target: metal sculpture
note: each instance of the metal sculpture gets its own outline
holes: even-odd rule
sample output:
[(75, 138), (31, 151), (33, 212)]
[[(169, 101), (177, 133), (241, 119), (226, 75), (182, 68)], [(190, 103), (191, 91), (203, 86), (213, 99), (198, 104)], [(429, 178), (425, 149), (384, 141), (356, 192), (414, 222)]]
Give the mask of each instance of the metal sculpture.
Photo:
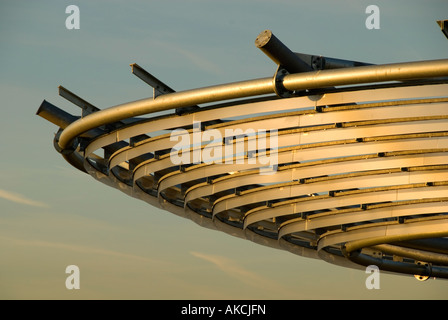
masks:
[[(413, 275), (421, 281), (431, 277), (448, 279), (448, 59), (379, 65), (292, 52), (267, 29), (259, 35), (254, 43), (278, 65), (274, 76), (180, 92), (176, 92), (136, 64), (132, 64), (132, 72), (154, 88), (154, 96), (101, 110), (64, 88), (59, 86), (60, 95), (82, 108), (82, 117), (69, 114), (44, 100), (36, 114), (59, 126), (59, 130), (54, 139), (54, 147), (71, 165), (95, 178), (132, 196), (204, 226), (274, 248), (352, 268), (364, 268), (372, 264), (387, 272)], [(213, 146), (213, 162), (193, 157)], [(173, 156), (190, 150), (184, 163), (173, 163)], [(257, 157), (275, 156), (275, 164), (257, 161)], [(152, 113), (166, 110), (167, 114), (150, 117)], [(179, 145), (180, 136), (187, 138), (185, 145)], [(261, 138), (265, 147), (260, 149)]]

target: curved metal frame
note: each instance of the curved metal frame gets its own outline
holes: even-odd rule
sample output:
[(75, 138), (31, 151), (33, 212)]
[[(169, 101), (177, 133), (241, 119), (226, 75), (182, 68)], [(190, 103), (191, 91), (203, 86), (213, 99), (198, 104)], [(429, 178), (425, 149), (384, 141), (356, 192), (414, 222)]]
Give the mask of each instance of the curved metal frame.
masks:
[[(54, 141), (55, 147), (69, 163), (97, 179), (130, 195), (194, 221), (202, 226), (215, 229), (268, 246), (355, 269), (375, 263), (384, 271), (428, 277), (448, 278), (448, 81), (444, 77), (448, 77), (448, 59), (380, 65), (356, 63), (357, 67), (311, 71), (288, 51), (288, 63), (285, 69), (306, 72), (276, 74), (285, 67), (280, 62), (275, 76), (179, 92), (171, 89), (152, 98), (135, 101), (100, 110), (63, 88), (63, 96), (81, 106), (86, 113), (80, 118), (64, 113), (44, 100), (37, 114), (61, 127)], [(213, 128), (225, 138), (228, 129), (278, 130), (278, 144), (265, 154), (276, 152), (278, 162), (276, 171), (268, 175), (259, 175), (264, 163), (193, 163), (175, 166), (170, 157), (174, 144), (170, 134), (177, 128), (185, 129), (191, 142), (195, 133), (192, 127), (194, 121), (205, 124), (200, 133)], [(249, 137), (236, 138), (231, 143), (232, 149), (237, 139), (245, 148), (243, 160), (260, 152), (250, 149)], [(174, 113), (155, 117), (135, 118), (161, 111), (177, 109)], [(416, 246), (415, 239), (426, 239), (424, 245)], [(148, 75), (159, 86), (166, 86), (153, 76)], [(199, 103), (221, 103), (198, 108)], [(187, 149), (193, 151), (199, 147), (190, 144)], [(226, 142), (222, 141), (220, 148), (226, 148)], [(231, 156), (235, 159), (240, 156), (234, 152)], [(138, 66), (140, 74), (147, 74)], [(103, 148), (104, 155), (97, 154)]]

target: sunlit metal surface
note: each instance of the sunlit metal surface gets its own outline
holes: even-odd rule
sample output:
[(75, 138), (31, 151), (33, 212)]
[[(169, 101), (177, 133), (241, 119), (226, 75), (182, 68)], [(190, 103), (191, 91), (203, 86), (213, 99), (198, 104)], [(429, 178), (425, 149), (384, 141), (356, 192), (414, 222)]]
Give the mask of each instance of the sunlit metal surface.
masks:
[[(327, 68), (316, 66), (314, 56), (283, 51), (277, 57), (274, 49), (265, 48), (264, 52), (285, 71), (280, 77), (277, 71), (275, 76), (180, 92), (176, 92), (136, 64), (131, 65), (134, 73), (154, 88), (154, 97), (127, 103), (101, 110), (60, 86), (60, 95), (82, 108), (82, 117), (70, 115), (44, 100), (37, 113), (60, 128), (54, 140), (55, 147), (71, 165), (106, 184), (144, 201), (204, 226), (264, 245), (343, 266), (362, 269), (369, 265), (377, 265), (381, 270), (401, 274), (411, 274), (421, 281), (430, 277), (448, 278), (448, 82), (448, 59), (384, 65), (376, 65), (329, 58)], [(190, 155), (197, 151), (194, 123), (201, 123), (199, 134), (212, 130), (226, 137), (226, 129), (252, 130), (257, 133), (275, 129), (277, 141), (275, 145), (269, 145), (265, 154), (276, 154), (276, 166), (263, 174), (267, 163), (247, 161), (258, 152), (252, 149), (249, 135), (219, 142), (221, 153), (213, 163), (192, 161), (188, 164), (174, 164), (170, 155), (177, 142), (171, 138), (174, 130), (183, 129), (187, 131)], [(276, 48), (286, 49), (272, 34), (264, 32), (255, 42), (260, 49), (267, 43), (266, 36), (276, 40)], [(165, 115), (150, 116), (158, 111), (166, 111)], [(244, 147), (242, 154), (236, 147), (237, 142)], [(205, 142), (198, 148), (205, 149)]]
[(437, 22), (439, 26), (440, 26), (441, 30), (445, 36), (446, 37), (448, 38), (448, 20), (440, 20), (438, 21)]

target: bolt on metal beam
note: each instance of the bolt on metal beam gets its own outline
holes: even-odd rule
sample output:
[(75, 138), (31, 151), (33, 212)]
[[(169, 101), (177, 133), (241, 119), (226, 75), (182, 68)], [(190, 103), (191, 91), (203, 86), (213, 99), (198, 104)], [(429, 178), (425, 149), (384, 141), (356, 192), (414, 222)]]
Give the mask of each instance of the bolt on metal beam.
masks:
[(348, 60), (329, 57), (318, 55), (313, 55), (295, 52), (295, 54), (311, 67), (314, 70), (325, 70), (330, 69), (349, 68), (353, 67), (373, 65), (373, 64), (363, 62)]

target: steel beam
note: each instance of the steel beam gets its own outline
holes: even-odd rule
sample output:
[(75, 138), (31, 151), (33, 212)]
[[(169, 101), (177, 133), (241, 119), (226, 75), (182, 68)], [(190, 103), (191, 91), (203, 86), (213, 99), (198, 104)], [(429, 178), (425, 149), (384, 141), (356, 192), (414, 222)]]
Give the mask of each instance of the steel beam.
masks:
[(131, 72), (142, 80), (153, 88), (153, 98), (155, 98), (161, 95), (175, 92), (175, 90), (171, 88), (167, 85), (151, 74), (144, 69), (136, 63), (132, 63), (134, 64), (130, 64), (131, 68)]
[(324, 70), (331, 69), (348, 68), (364, 66), (373, 65), (373, 64), (362, 62), (335, 58), (327, 57), (319, 55), (313, 55), (295, 52), (296, 55), (306, 63), (314, 70)]
[(82, 116), (87, 116), (85, 115), (89, 114), (96, 112), (101, 110), (100, 109), (91, 104), (65, 88), (62, 86), (58, 86), (59, 95), (62, 97), (66, 99), (74, 104), (78, 106), (82, 109)]
[[(153, 97), (154, 99), (162, 95), (176, 92), (176, 91), (151, 74), (136, 63), (130, 64), (132, 73), (141, 79), (153, 88)], [(179, 115), (189, 112), (193, 112), (200, 108), (199, 106), (190, 106), (188, 107), (180, 108), (176, 108), (175, 113)]]
[(52, 104), (45, 100), (44, 99), (36, 113), (36, 114), (59, 127), (64, 129), (73, 122), (80, 118), (75, 116), (68, 113)]

